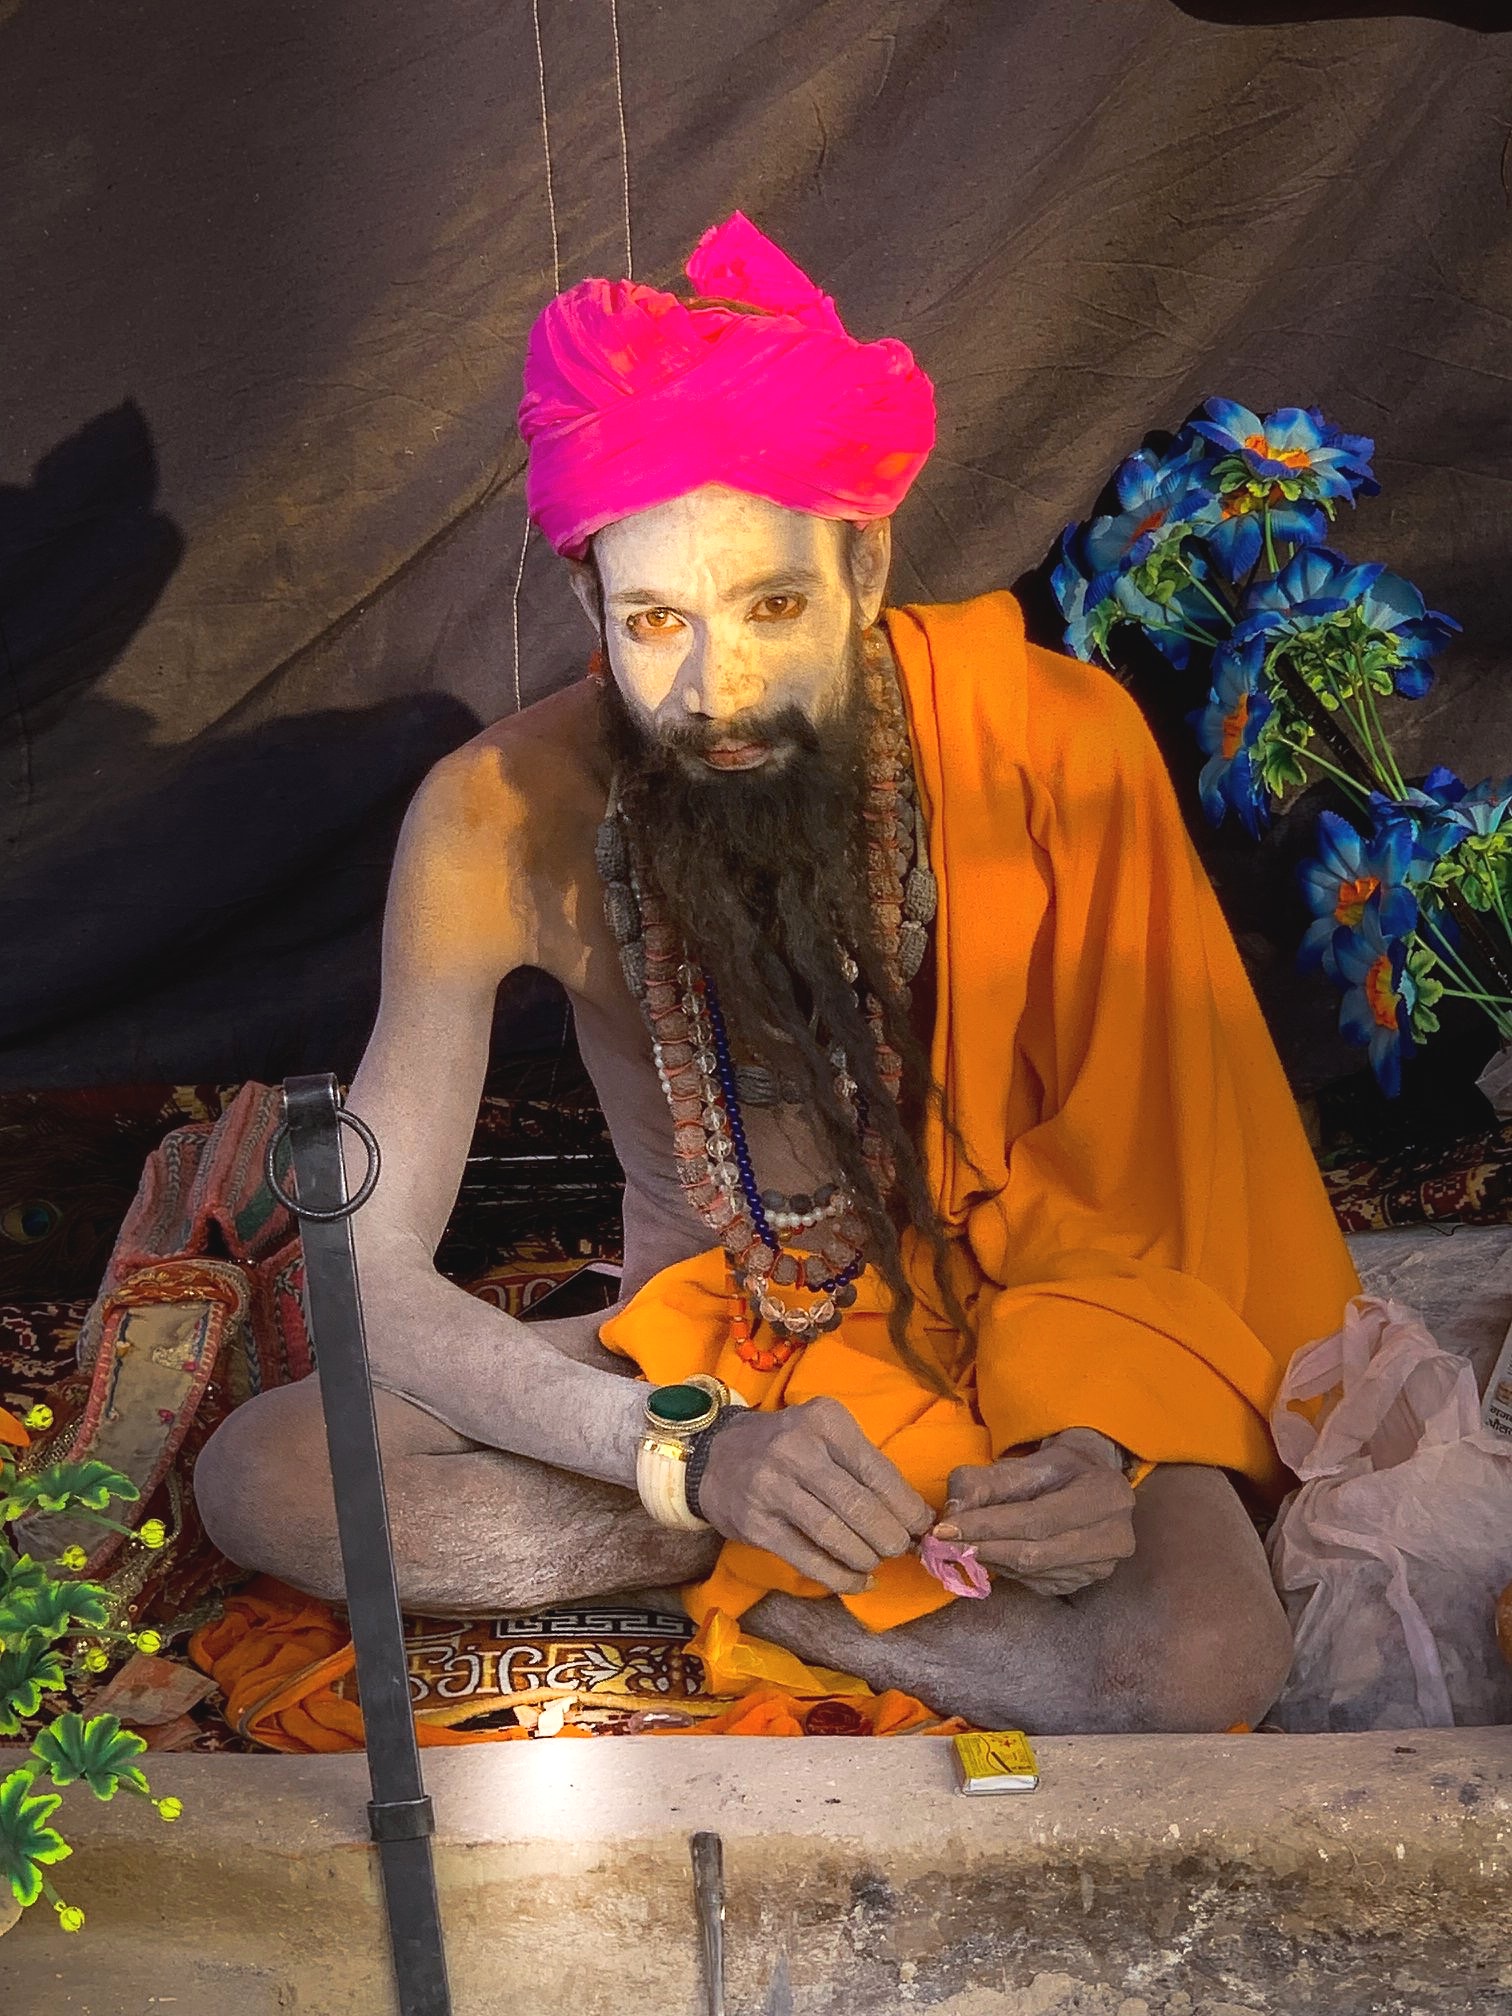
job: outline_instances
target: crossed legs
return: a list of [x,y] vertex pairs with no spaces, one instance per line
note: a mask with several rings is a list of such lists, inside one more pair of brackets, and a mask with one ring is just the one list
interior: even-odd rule
[[[747,1627],[810,1660],[857,1673],[876,1687],[897,1687],[983,1726],[1015,1726],[1039,1733],[1218,1730],[1259,1720],[1280,1692],[1291,1658],[1291,1639],[1258,1539],[1227,1477],[1209,1468],[1175,1466],[1154,1472],[1137,1494],[1135,1554],[1106,1581],[1068,1598],[1042,1597],[1001,1579],[985,1601],[964,1601],[883,1634],[866,1631],[837,1601],[765,1597],[744,1619]],[[629,1492],[471,1443],[414,1405],[380,1388],[375,1399],[401,1601],[412,1614],[460,1616],[519,1611],[648,1591],[675,1603],[675,1588],[710,1571],[718,1536],[659,1528]],[[314,1377],[244,1402],[215,1432],[196,1464],[195,1493],[209,1536],[231,1559],[331,1601],[343,1597],[341,1567],[318,1381]]]

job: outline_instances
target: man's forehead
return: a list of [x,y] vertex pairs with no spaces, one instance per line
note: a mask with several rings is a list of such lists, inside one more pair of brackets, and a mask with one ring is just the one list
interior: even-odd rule
[[594,539],[594,556],[607,601],[679,604],[736,601],[750,593],[773,592],[778,586],[811,591],[840,584],[845,580],[845,532],[840,522],[788,509],[748,493],[710,486],[617,521],[604,529]]

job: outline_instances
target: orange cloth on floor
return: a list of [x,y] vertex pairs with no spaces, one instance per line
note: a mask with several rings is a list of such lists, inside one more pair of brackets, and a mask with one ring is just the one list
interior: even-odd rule
[[[364,1733],[360,1706],[334,1692],[334,1683],[351,1674],[356,1660],[348,1627],[330,1605],[264,1574],[227,1599],[222,1614],[193,1633],[187,1650],[194,1664],[215,1679],[226,1698],[225,1719],[239,1733],[273,1750],[298,1754],[349,1751],[363,1747]],[[704,1663],[706,1695],[733,1696],[729,1708],[683,1727],[655,1729],[654,1734],[802,1735],[818,1710],[814,1734],[953,1734],[970,1726],[958,1718],[940,1718],[922,1702],[893,1689],[879,1695],[854,1676],[805,1665],[796,1655],[745,1633],[716,1611],[686,1648]],[[524,1727],[470,1731],[416,1718],[416,1737],[421,1748],[523,1740],[531,1735]],[[583,1737],[593,1732],[568,1723],[558,1736]],[[674,1710],[679,1703],[671,1698],[649,1700],[646,1706]]]
[[972,1726],[959,1717],[939,1718],[918,1699],[895,1690],[819,1700],[795,1695],[778,1686],[764,1683],[735,1701],[722,1714],[684,1725],[655,1727],[643,1733],[662,1736],[744,1735],[749,1736],[868,1735],[881,1737],[908,1734],[951,1735],[965,1732]]
[[[225,1698],[224,1719],[240,1734],[276,1750],[295,1753],[350,1751],[364,1745],[363,1722],[358,1705],[335,1694],[332,1683],[353,1671],[355,1660],[349,1631],[330,1604],[306,1595],[264,1574],[227,1599],[222,1615],[194,1631],[187,1648],[194,1664],[214,1678]],[[440,1725],[416,1722],[419,1745],[441,1747],[468,1741],[498,1740],[505,1732],[479,1732],[471,1738]]]
[[[1076,1425],[1100,1429],[1151,1462],[1207,1464],[1241,1472],[1274,1497],[1286,1484],[1267,1421],[1284,1368],[1297,1348],[1336,1329],[1359,1284],[1238,952],[1182,821],[1163,761],[1132,699],[1102,671],[1027,644],[1014,598],[999,592],[960,605],[901,609],[887,619],[902,680],[939,899],[932,1068],[976,1170],[931,1114],[922,1140],[927,1171],[978,1340],[973,1362],[959,1368],[924,1247],[905,1236],[904,1259],[919,1298],[909,1340],[956,1378],[952,1399],[929,1393],[900,1361],[886,1332],[887,1291],[869,1269],[843,1325],[768,1375],[750,1369],[731,1346],[723,1254],[717,1249],[660,1272],[600,1334],[658,1384],[713,1371],[763,1409],[834,1396],[936,1509],[949,1472]],[[765,1551],[728,1541],[709,1580],[685,1592],[694,1616],[740,1615],[771,1589],[817,1598],[826,1592]],[[841,1600],[868,1627],[884,1630],[954,1601],[911,1555],[882,1564],[871,1590]]]

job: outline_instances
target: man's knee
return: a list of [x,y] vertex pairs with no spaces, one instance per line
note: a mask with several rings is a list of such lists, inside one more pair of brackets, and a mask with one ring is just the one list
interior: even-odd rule
[[1137,1663],[1118,1656],[1118,1691],[1137,1698],[1137,1727],[1155,1733],[1203,1733],[1258,1726],[1280,1695],[1292,1662],[1293,1642],[1285,1611],[1269,1582],[1236,1590],[1218,1588],[1153,1606]]
[[319,1390],[313,1378],[255,1396],[241,1404],[220,1423],[196,1459],[192,1488],[203,1525],[213,1544],[238,1566],[295,1579],[289,1572],[329,1561],[335,1567],[337,1550],[335,1511]]

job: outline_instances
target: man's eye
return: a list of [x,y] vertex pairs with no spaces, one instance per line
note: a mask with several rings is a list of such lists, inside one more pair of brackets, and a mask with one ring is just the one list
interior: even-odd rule
[[778,593],[763,598],[757,605],[753,614],[761,620],[789,620],[799,615],[805,605],[804,598],[796,594]]
[[665,608],[655,608],[638,612],[627,619],[626,627],[632,637],[642,639],[653,636],[665,636],[671,634],[680,624],[680,620],[672,610]]

